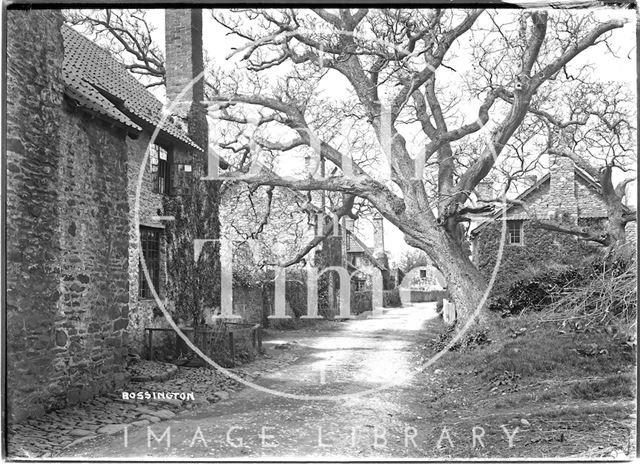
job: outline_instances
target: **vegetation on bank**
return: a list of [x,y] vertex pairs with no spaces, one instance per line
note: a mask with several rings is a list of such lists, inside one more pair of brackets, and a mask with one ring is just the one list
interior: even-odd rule
[[[520,427],[521,433],[516,448],[492,449],[490,455],[519,456],[567,456],[585,458],[605,458],[635,455],[636,344],[636,264],[634,258],[609,258],[573,267],[542,269],[514,283],[504,294],[495,296],[490,303],[489,317],[467,333],[429,371],[427,392],[433,408],[457,424],[469,422],[470,428],[479,417],[488,423],[498,422]],[[443,327],[442,331],[423,348],[430,357],[435,350],[442,350],[456,333],[454,329]]]

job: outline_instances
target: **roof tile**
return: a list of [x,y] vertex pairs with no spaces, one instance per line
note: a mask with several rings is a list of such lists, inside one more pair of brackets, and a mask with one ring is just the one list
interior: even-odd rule
[[170,119],[164,116],[162,103],[155,97],[107,51],[67,26],[63,26],[61,31],[63,37],[65,50],[63,68],[63,77],[67,93],[82,106],[137,131],[142,131],[141,127],[133,121],[104,95],[108,95],[121,102],[124,110],[155,127],[162,125],[161,131],[200,151],[204,151],[185,134],[181,127]]

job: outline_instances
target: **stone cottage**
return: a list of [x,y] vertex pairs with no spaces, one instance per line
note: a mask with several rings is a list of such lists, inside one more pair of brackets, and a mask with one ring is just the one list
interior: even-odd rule
[[[523,205],[511,204],[506,208],[507,223],[506,240],[495,289],[505,288],[512,281],[545,264],[569,264],[577,262],[587,256],[597,252],[599,246],[580,240],[573,236],[544,230],[533,225],[531,219],[562,221],[585,226],[597,227],[607,221],[607,210],[597,181],[567,158],[560,156],[551,159],[550,169],[548,173],[536,181],[517,198]],[[473,261],[481,271],[490,276],[495,265],[500,242],[502,226],[502,212],[498,211],[493,216],[481,223],[471,232]]]
[[[7,13],[7,100],[6,127],[7,191],[6,204],[7,296],[6,301],[8,410],[12,421],[33,416],[123,385],[127,344],[154,315],[149,286],[140,274],[135,213],[137,179],[142,181],[139,212],[140,238],[152,281],[163,298],[166,275],[163,245],[163,201],[167,195],[181,193],[201,159],[207,143],[206,119],[193,117],[195,104],[186,109],[187,133],[178,119],[169,118],[157,129],[163,117],[163,105],[107,52],[64,25],[60,12],[47,10],[20,11],[10,9]],[[192,10],[175,10],[173,39],[167,41],[167,56],[179,55],[178,67],[190,77],[199,72],[192,53],[196,39],[176,33],[194,18]],[[196,85],[188,97],[199,103],[203,97]],[[140,176],[141,165],[149,146],[149,158]]]

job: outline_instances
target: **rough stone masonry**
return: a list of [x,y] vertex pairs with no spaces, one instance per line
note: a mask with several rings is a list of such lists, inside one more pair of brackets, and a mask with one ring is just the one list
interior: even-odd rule
[[126,132],[75,110],[65,99],[61,72],[63,62],[62,17],[59,12],[43,10],[27,11],[9,10],[7,14],[7,236],[7,373],[8,411],[12,420],[38,415],[47,410],[81,400],[124,383],[123,369],[128,320],[128,283],[127,270],[129,214],[126,171],[127,153]]

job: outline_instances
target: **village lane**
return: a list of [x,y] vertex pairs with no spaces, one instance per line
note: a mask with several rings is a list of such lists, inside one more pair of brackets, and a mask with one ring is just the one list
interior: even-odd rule
[[[437,316],[434,303],[422,303],[402,308],[386,309],[383,315],[370,318],[349,320],[330,328],[278,331],[278,338],[265,341],[266,352],[273,354],[284,351],[295,353],[294,362],[276,371],[261,374],[255,383],[274,391],[302,396],[322,396],[326,400],[289,398],[247,387],[229,399],[200,410],[186,413],[173,420],[131,429],[124,433],[99,438],[68,450],[72,457],[117,458],[150,457],[162,458],[285,457],[319,457],[410,456],[421,454],[420,433],[437,428],[437,418],[417,415],[415,405],[424,389],[424,375],[413,376],[419,369],[415,346],[431,339],[442,322]],[[336,395],[356,393],[348,397],[336,400]],[[431,450],[436,443],[423,443]],[[357,394],[371,389],[380,389],[366,394]]]

